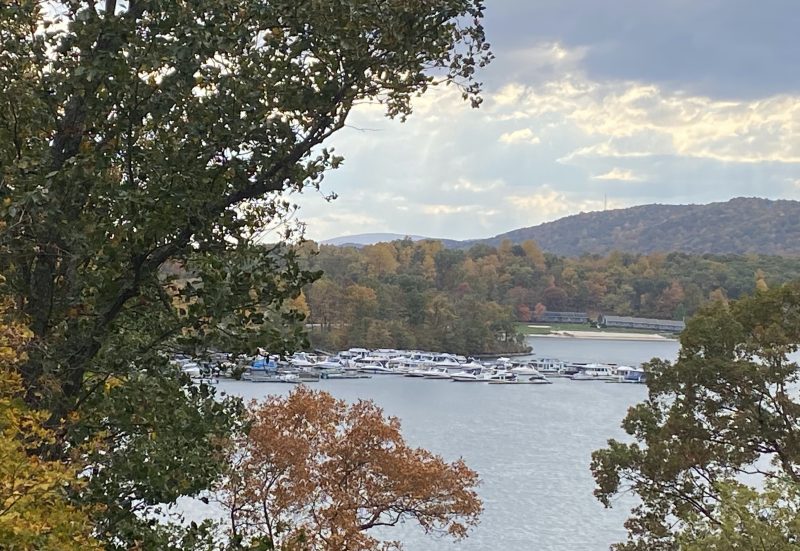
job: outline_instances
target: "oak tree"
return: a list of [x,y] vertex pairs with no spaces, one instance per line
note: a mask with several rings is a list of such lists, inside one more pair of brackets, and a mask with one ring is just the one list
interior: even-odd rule
[[390,117],[404,118],[412,112],[411,99],[436,84],[458,85],[466,99],[479,104],[476,69],[491,58],[482,30],[483,0],[411,0],[391,3],[366,0],[51,0],[9,0],[0,3],[0,272],[5,276],[0,292],[13,300],[18,316],[27,316],[33,336],[27,348],[28,359],[18,366],[29,405],[49,411],[48,426],[58,431],[60,444],[46,451],[53,457],[100,435],[103,447],[87,459],[86,472],[93,475],[80,497],[99,506],[98,530],[110,547],[168,548],[150,519],[160,505],[207,487],[220,471],[214,442],[229,432],[238,408],[229,400],[216,402],[208,389],[188,386],[167,363],[167,354],[178,350],[200,352],[212,346],[231,352],[248,352],[260,345],[277,353],[301,345],[300,314],[282,306],[318,275],[300,268],[293,247],[260,245],[262,228],[286,222],[294,207],[288,194],[318,187],[325,171],[337,167],[343,160],[324,145],[344,125],[353,107],[362,102],[379,102]]
[[369,531],[375,527],[395,525],[408,520],[416,522],[427,532],[443,532],[457,539],[465,537],[469,528],[477,523],[482,506],[475,490],[479,477],[460,460],[450,463],[423,449],[410,447],[401,436],[399,419],[385,417],[381,409],[369,401],[360,401],[350,405],[323,392],[317,392],[301,387],[286,397],[271,397],[261,404],[253,404],[249,410],[250,424],[246,435],[232,442],[230,450],[232,468],[221,490],[221,500],[227,512],[231,541],[247,546],[259,541],[283,549],[304,549],[371,550],[399,546],[398,542],[383,542]]
[[[722,549],[797,549],[797,512],[800,507],[800,406],[796,390],[800,372],[792,356],[800,346],[800,283],[796,282],[729,303],[715,301],[690,320],[681,337],[681,349],[676,363],[653,359],[648,365],[648,400],[630,409],[622,425],[633,441],[629,443],[610,440],[607,448],[594,452],[592,466],[597,485],[595,495],[608,507],[615,495],[630,489],[641,499],[627,523],[629,541],[616,547],[623,550]],[[783,542],[778,546],[763,546],[776,541]]]

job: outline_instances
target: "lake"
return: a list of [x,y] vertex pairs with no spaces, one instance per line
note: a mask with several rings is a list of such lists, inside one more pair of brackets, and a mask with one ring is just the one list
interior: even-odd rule
[[[633,502],[629,497],[607,510],[592,496],[594,484],[589,468],[591,451],[604,446],[608,438],[625,438],[619,425],[628,408],[646,397],[645,386],[556,379],[552,385],[499,385],[465,384],[388,375],[359,380],[328,380],[313,384],[312,388],[325,390],[344,400],[373,399],[387,414],[400,418],[406,439],[411,445],[424,447],[450,460],[462,457],[483,479],[479,491],[486,507],[479,526],[462,542],[427,536],[410,524],[385,531],[386,538],[401,540],[408,551],[440,551],[501,549],[508,551],[550,550],[557,551],[601,551],[625,537],[623,523]],[[594,361],[636,365],[653,357],[675,359],[679,343],[672,341],[622,341],[535,337],[529,339],[536,355],[572,361]],[[222,381],[218,390],[248,399],[290,392],[290,385]]]

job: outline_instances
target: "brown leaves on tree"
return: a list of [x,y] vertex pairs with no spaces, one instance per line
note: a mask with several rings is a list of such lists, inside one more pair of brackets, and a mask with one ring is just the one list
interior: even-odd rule
[[399,419],[384,417],[382,410],[369,400],[350,405],[327,394],[300,387],[287,397],[270,397],[264,403],[251,405],[249,432],[230,444],[231,470],[222,488],[221,501],[227,510],[232,542],[271,541],[277,549],[310,549],[365,550],[399,548],[399,543],[382,541],[367,533],[372,527],[397,525],[400,521],[415,520],[427,533],[444,533],[456,539],[465,537],[470,527],[477,524],[483,506],[475,491],[479,476],[461,460],[450,463],[424,449],[409,447],[401,436]]

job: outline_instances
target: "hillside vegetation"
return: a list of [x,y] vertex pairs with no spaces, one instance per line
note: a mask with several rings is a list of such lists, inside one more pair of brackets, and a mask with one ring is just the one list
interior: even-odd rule
[[697,254],[735,254],[800,255],[800,202],[796,201],[752,198],[737,198],[726,202],[703,205],[666,205],[654,204],[615,210],[578,214],[540,225],[511,231],[489,239],[462,243],[459,248],[466,248],[478,242],[497,246],[506,238],[516,243],[534,239],[544,251],[559,255],[576,256],[583,254],[607,254],[615,250],[644,254],[656,252],[681,252]]
[[603,256],[562,257],[543,252],[533,240],[514,245],[509,239],[496,247],[479,242],[467,250],[447,249],[438,241],[414,241],[410,239],[355,248],[306,244],[309,267],[325,274],[306,289],[298,301],[309,315],[313,345],[340,349],[353,346],[437,349],[469,354],[518,351],[520,342],[512,338],[516,322],[533,320],[539,311],[575,311],[672,319],[688,317],[709,299],[727,300],[800,277],[800,258],[751,255],[634,254],[616,252]]

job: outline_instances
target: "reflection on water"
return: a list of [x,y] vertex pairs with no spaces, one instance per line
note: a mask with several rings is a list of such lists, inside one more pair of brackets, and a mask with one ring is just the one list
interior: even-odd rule
[[[486,508],[480,524],[463,543],[424,536],[411,524],[386,531],[387,538],[402,540],[409,551],[472,550],[500,549],[511,551],[547,550],[580,551],[601,551],[625,536],[622,526],[632,502],[626,499],[608,511],[591,496],[594,485],[589,469],[591,451],[603,446],[608,438],[625,436],[619,427],[628,407],[645,398],[644,386],[558,380],[553,385],[479,385],[404,378],[391,375],[364,380],[325,380],[313,385],[345,400],[374,399],[388,414],[401,418],[405,437],[410,444],[424,447],[451,460],[461,457],[482,476],[480,492]],[[534,353],[574,361],[598,361],[637,364],[656,356],[672,359],[677,353],[676,342],[597,341],[576,339],[538,338],[533,339]],[[222,382],[219,389],[250,399],[289,391],[288,386],[240,382]]]

